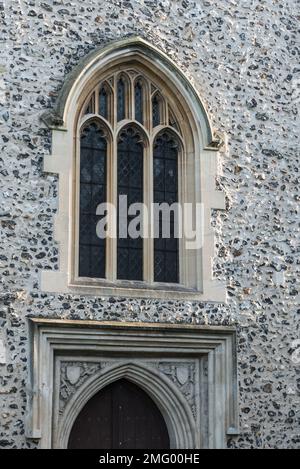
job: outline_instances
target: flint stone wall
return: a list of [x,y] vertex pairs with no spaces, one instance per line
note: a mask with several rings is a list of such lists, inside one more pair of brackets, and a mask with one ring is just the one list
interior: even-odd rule
[[[112,0],[62,1],[8,0],[0,3],[1,28],[0,37],[0,174],[1,182],[0,205],[0,448],[35,448],[39,442],[26,440],[24,434],[28,349],[27,316],[38,316],[56,318],[236,325],[238,332],[238,363],[240,386],[240,436],[228,441],[228,446],[235,448],[296,448],[300,446],[299,414],[300,391],[299,288],[299,125],[298,109],[300,97],[299,38],[299,11],[295,0],[226,0],[197,1],[141,0],[120,1]],[[228,140],[222,152],[217,186],[226,193],[228,210],[211,214],[217,240],[214,264],[215,277],[226,280],[228,287],[228,305],[187,302],[133,300],[129,298],[102,298],[45,294],[40,289],[39,271],[43,269],[58,269],[58,246],[53,239],[53,217],[57,209],[58,178],[42,173],[43,157],[51,152],[50,132],[40,120],[40,116],[51,108],[67,75],[86,53],[113,40],[132,35],[140,35],[168,54],[182,69],[197,88],[209,113],[214,128],[226,134]]]

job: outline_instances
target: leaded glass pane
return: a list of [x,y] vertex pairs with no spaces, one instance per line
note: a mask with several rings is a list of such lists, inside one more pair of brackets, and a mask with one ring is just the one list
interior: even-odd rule
[[[155,142],[153,159],[154,169],[154,174],[153,178],[154,186],[154,202],[159,204],[164,203],[172,204],[178,202],[178,147],[177,143],[167,132],[159,136]],[[174,214],[171,211],[170,224],[170,238],[164,238],[162,235],[162,216],[160,213],[159,222],[159,237],[154,240],[154,278],[155,282],[179,283],[179,244],[176,235]]]
[[101,130],[94,122],[83,130],[80,142],[80,197],[79,238],[79,276],[93,278],[105,278],[105,240],[99,239],[96,234],[96,226],[100,218],[96,214],[97,206],[101,203],[106,201],[106,170],[107,144]]
[[94,93],[90,100],[87,106],[86,105],[85,114],[92,114],[94,111]]
[[[121,133],[118,144],[118,196],[123,195],[127,195],[128,199],[128,206],[134,203],[143,203],[143,144],[141,143],[139,134],[132,128],[128,128]],[[118,279],[131,280],[143,280],[143,239],[140,237],[136,239],[124,238],[119,237],[117,251],[117,275]],[[128,217],[127,223],[125,229],[127,230],[129,223],[135,217]],[[123,221],[118,219],[118,228]]]
[[99,94],[99,113],[101,116],[107,120],[108,120],[108,93],[105,87],[101,87]]
[[123,78],[118,79],[117,90],[117,113],[118,121],[125,119],[126,113],[125,89],[126,89],[125,83]]
[[153,97],[152,102],[152,117],[153,127],[155,127],[161,124],[161,101],[158,95],[157,94]]
[[135,119],[142,124],[143,124],[143,89],[142,84],[141,82],[137,82],[135,86]]
[[177,121],[176,118],[170,108],[169,111],[169,126],[170,126],[174,128],[179,132],[180,132],[180,129]]

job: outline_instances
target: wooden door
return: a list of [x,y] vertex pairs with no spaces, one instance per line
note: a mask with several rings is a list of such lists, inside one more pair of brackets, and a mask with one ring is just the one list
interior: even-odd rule
[[89,400],[78,416],[74,424],[70,435],[68,449],[168,449],[170,445],[168,431],[162,414],[150,397],[144,391],[134,384],[126,380],[119,380],[106,387]]

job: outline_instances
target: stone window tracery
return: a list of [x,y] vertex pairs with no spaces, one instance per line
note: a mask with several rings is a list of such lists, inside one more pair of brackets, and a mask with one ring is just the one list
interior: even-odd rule
[[[86,99],[82,107],[78,122],[80,137],[80,150],[78,155],[80,170],[79,220],[77,227],[79,233],[78,272],[74,273],[77,278],[143,281],[176,284],[185,283],[180,276],[179,240],[175,238],[176,227],[173,212],[170,221],[170,238],[165,240],[162,236],[163,219],[159,219],[159,232],[156,238],[148,243],[148,252],[142,238],[133,239],[120,237],[113,243],[96,237],[96,229],[99,218],[96,214],[98,204],[105,202],[118,205],[119,195],[127,195],[128,206],[148,200],[158,204],[166,203],[170,205],[179,202],[179,160],[184,146],[179,127],[174,125],[175,117],[167,98],[146,75],[142,75],[139,70],[130,68],[116,73],[99,83]],[[106,261],[111,251],[105,247],[110,242],[115,253],[116,265]],[[110,193],[107,180],[111,186],[117,187],[118,200]],[[116,221],[118,234],[120,221],[118,217]],[[116,111],[117,119],[114,119],[112,109]],[[146,188],[145,180],[151,182]],[[129,216],[127,225],[132,220]],[[109,146],[111,150],[109,157],[108,152]],[[153,172],[148,171],[153,166]]]
[[[92,52],[77,67],[66,80],[54,108],[43,115],[42,120],[52,129],[52,154],[44,157],[44,171],[59,175],[58,208],[54,221],[54,240],[58,242],[59,258],[59,270],[46,270],[41,272],[41,287],[43,291],[85,294],[180,300],[226,301],[225,283],[213,278],[214,234],[211,224],[211,209],[225,209],[224,193],[216,190],[217,158],[222,139],[213,132],[205,109],[195,88],[176,64],[164,53],[140,38],[131,38],[115,42]],[[121,241],[112,235],[103,241],[95,237],[95,228],[100,216],[93,211],[103,201],[117,207],[118,195],[122,191],[149,208],[154,201],[178,202],[185,212],[186,205],[201,206],[202,241],[197,247],[185,231],[177,239],[160,239],[160,233],[155,239],[149,231],[153,226],[154,214],[142,213],[144,234],[143,239]],[[124,132],[137,134],[140,143],[135,142],[139,162],[138,188],[130,177],[125,185],[118,170],[118,163],[126,165],[133,171],[130,160],[124,149]],[[117,225],[117,215],[108,214],[108,226]],[[174,232],[177,225],[175,217],[170,230]],[[187,225],[183,214],[183,223]]]

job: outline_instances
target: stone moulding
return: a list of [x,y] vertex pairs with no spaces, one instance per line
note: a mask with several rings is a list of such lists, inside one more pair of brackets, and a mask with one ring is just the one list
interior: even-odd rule
[[164,53],[156,47],[140,37],[131,37],[120,40],[113,41],[106,45],[88,53],[68,75],[59,93],[55,104],[53,110],[45,112],[41,117],[43,121],[49,128],[66,130],[67,120],[67,113],[74,90],[78,87],[78,84],[90,74],[91,68],[98,68],[100,61],[118,57],[129,53],[140,53],[147,56],[154,63],[158,62],[169,70],[174,76],[188,91],[193,99],[195,104],[198,108],[198,116],[206,121],[202,123],[202,128],[205,133],[205,140],[208,148],[217,149],[223,144],[222,140],[219,135],[214,134],[205,108],[199,95],[180,68]]
[[234,328],[143,323],[120,323],[89,321],[58,320],[31,318],[29,322],[31,354],[26,433],[27,438],[40,439],[40,448],[66,448],[72,426],[79,412],[92,396],[113,381],[123,378],[130,380],[146,391],[161,410],[168,428],[172,448],[184,449],[215,448],[225,448],[228,435],[238,434],[238,400],[236,358],[236,338]]
[[[41,271],[41,289],[46,292],[84,294],[99,296],[123,296],[133,298],[145,298],[226,302],[226,290],[225,283],[213,278],[212,265],[215,249],[214,235],[211,223],[211,209],[225,209],[225,195],[216,189],[215,180],[217,173],[218,151],[223,142],[220,136],[214,134],[203,104],[197,92],[181,70],[162,52],[138,36],[111,43],[88,54],[67,78],[53,109],[42,116],[43,122],[52,129],[52,154],[44,157],[44,172],[59,174],[59,202],[58,211],[54,221],[54,238],[59,244],[59,271]],[[169,285],[161,285],[133,282],[122,283],[117,281],[76,279],[74,269],[77,254],[74,250],[74,242],[78,228],[74,205],[76,198],[75,182],[76,178],[76,140],[74,136],[80,103],[91,84],[99,80],[103,71],[113,64],[134,62],[140,64],[160,77],[167,85],[174,95],[178,96],[185,113],[184,119],[188,120],[192,133],[194,170],[187,171],[188,176],[193,182],[189,190],[194,203],[204,203],[204,246],[191,254],[183,254],[181,261],[189,273],[188,278],[192,279],[193,285],[180,285],[173,287]]]

